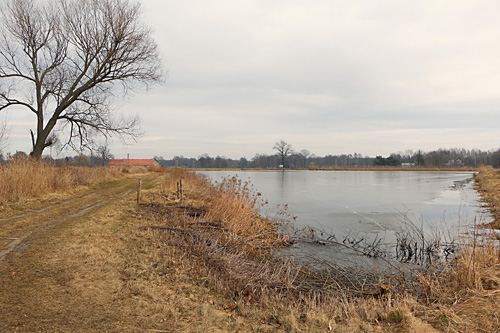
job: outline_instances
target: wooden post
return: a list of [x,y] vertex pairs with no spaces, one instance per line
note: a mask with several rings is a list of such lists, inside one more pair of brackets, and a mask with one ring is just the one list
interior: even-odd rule
[[137,191],[137,203],[140,203],[141,199],[142,183],[142,179],[139,179]]
[[180,185],[180,200],[184,199],[183,198],[183,192],[182,179],[179,181]]

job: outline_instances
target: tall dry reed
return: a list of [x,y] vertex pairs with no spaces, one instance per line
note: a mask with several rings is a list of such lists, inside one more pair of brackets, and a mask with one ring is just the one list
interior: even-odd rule
[[92,184],[117,178],[124,174],[122,168],[101,167],[97,168],[68,166],[64,167],[57,167],[41,161],[35,161],[27,159],[20,159],[8,162],[4,165],[0,165],[0,204],[14,203],[23,200],[37,197],[54,192],[67,190],[79,185],[85,185]]

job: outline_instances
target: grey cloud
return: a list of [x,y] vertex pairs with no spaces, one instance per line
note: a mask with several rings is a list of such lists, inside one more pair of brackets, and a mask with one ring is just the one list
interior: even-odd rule
[[[319,154],[357,152],[371,155],[410,148],[434,149],[453,143],[485,149],[499,147],[500,135],[496,129],[500,121],[498,87],[500,83],[500,45],[497,40],[500,33],[500,2],[484,0],[472,1],[360,1],[288,1],[142,0],[144,16],[153,29],[170,74],[165,86],[157,87],[147,94],[138,94],[123,105],[123,110],[141,114],[147,135],[135,148],[139,152],[152,152],[156,149],[165,156],[180,154],[196,156],[206,152],[228,156],[241,155],[252,156],[258,152],[269,152],[273,142],[280,138]],[[151,139],[164,137],[166,142]],[[116,151],[124,150],[117,144]]]

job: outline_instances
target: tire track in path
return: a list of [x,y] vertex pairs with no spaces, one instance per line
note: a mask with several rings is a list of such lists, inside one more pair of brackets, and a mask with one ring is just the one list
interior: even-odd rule
[[[0,265],[5,258],[12,254],[19,253],[26,249],[34,238],[39,237],[42,232],[61,224],[86,215],[113,201],[120,199],[130,194],[136,189],[138,176],[132,176],[127,178],[121,179],[100,184],[96,190],[86,195],[71,198],[67,200],[38,209],[28,211],[18,215],[0,218],[0,229],[5,231],[0,234]],[[146,178],[151,179],[150,174]]]

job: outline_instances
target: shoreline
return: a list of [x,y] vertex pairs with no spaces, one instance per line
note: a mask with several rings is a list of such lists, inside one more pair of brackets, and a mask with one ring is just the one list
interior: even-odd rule
[[[416,167],[412,168],[404,167],[358,167],[360,168],[352,167],[336,167],[332,168],[321,168],[317,169],[301,168],[295,168],[291,169],[287,168],[283,169],[284,168],[182,168],[183,170],[196,171],[257,171],[261,172],[270,171],[401,171],[405,172],[418,171],[440,172],[438,171],[447,172],[478,172],[481,168],[424,168]],[[175,167],[170,168],[164,168],[167,169],[175,169]]]

